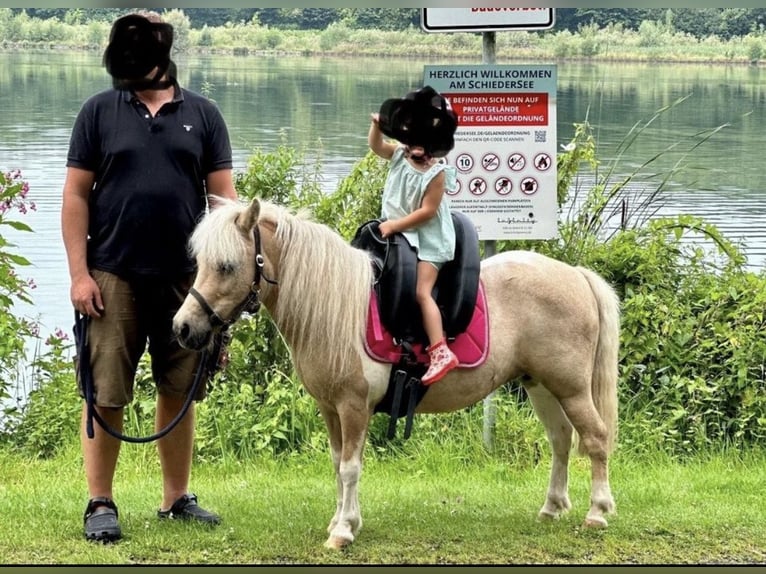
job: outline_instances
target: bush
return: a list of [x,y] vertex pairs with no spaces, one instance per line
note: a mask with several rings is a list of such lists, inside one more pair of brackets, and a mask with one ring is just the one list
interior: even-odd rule
[[[656,203],[662,200],[666,184],[683,165],[678,161],[663,175],[656,189],[628,193],[632,179],[642,180],[642,171],[654,162],[650,161],[626,176],[616,177],[618,157],[612,165],[601,166],[596,158],[595,143],[587,124],[576,125],[575,137],[558,159],[560,203],[571,206],[560,226],[561,240],[542,243],[538,249],[568,262],[594,268],[616,287],[622,301],[621,353],[620,358],[621,442],[632,449],[687,454],[717,444],[757,443],[766,437],[766,398],[755,389],[763,388],[766,342],[762,337],[766,275],[746,271],[744,254],[713,226],[686,214],[671,218],[650,217]],[[630,146],[649,123],[637,126],[621,147]],[[590,182],[585,197],[579,197],[577,181]],[[594,170],[593,178],[583,178],[583,165]],[[695,149],[699,141],[689,142],[689,151]],[[666,148],[678,151],[679,141]],[[715,128],[705,137],[712,137],[721,128]],[[684,102],[683,98],[658,114]]]
[[[11,390],[14,385],[19,383],[18,372],[26,357],[25,339],[37,335],[37,325],[13,313],[14,302],[32,303],[30,293],[34,286],[34,281],[19,278],[18,268],[29,266],[30,262],[25,258],[13,252],[13,245],[0,233],[0,406],[4,415],[9,416],[16,411],[15,405],[5,407],[1,405],[11,398]],[[34,210],[36,205],[28,200],[29,187],[19,170],[4,172],[0,170],[0,231],[5,226],[21,232],[32,232],[31,228],[21,221],[12,218],[14,212],[23,215],[29,210]]]
[[752,64],[757,64],[763,56],[764,48],[762,38],[751,34],[745,37],[745,42],[748,60]]
[[45,341],[46,351],[35,356],[30,367],[33,374],[34,385],[27,397],[23,407],[7,413],[4,441],[14,448],[31,456],[45,458],[53,456],[63,448],[76,442],[79,432],[81,402],[74,379],[74,367],[70,357],[71,344],[67,335],[59,330]]

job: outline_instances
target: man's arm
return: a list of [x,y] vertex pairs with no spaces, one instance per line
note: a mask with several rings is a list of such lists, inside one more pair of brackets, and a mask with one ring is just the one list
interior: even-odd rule
[[61,215],[62,236],[66,252],[71,282],[70,295],[72,304],[80,313],[95,317],[100,316],[103,306],[100,291],[89,272],[87,261],[87,246],[89,211],[89,197],[95,181],[95,174],[91,171],[70,167],[67,169],[63,192]]
[[[206,180],[206,187],[208,196],[216,196],[232,200],[238,200],[237,193],[233,182],[232,169],[221,169],[208,173]],[[214,207],[213,202],[210,207]]]

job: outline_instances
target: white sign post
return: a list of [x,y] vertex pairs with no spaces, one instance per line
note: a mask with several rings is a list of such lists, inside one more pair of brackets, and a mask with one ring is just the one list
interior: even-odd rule
[[[495,252],[495,239],[515,235],[521,230],[521,237],[554,236],[558,233],[550,225],[556,219],[551,210],[551,193],[554,208],[557,203],[557,178],[555,160],[556,146],[555,111],[556,89],[555,68],[550,68],[552,83],[548,82],[533,87],[528,96],[523,96],[517,86],[507,85],[441,83],[449,78],[441,76],[438,69],[426,67],[424,76],[426,84],[438,81],[444,93],[462,93],[467,87],[485,93],[473,95],[458,95],[457,98],[476,98],[477,102],[460,101],[462,115],[527,115],[528,109],[521,113],[520,104],[532,103],[540,116],[541,100],[512,102],[514,98],[533,97],[535,93],[545,96],[547,104],[544,123],[545,129],[536,129],[532,148],[537,148],[533,153],[532,166],[543,167],[548,157],[552,162],[543,188],[550,188],[545,195],[545,199],[535,207],[539,216],[541,206],[553,218],[541,228],[535,229],[535,211],[527,211],[527,221],[513,221],[523,217],[524,209],[520,211],[521,215],[503,214],[493,222],[490,216],[488,223],[492,231],[482,231],[482,222],[476,223],[480,237],[485,239],[485,257],[491,257]],[[554,23],[554,9],[476,8],[454,9],[421,9],[421,27],[427,32],[483,32],[483,63],[491,68],[495,63],[494,39],[496,31],[513,30],[531,30],[552,28]],[[468,130],[458,129],[453,159],[462,164],[464,176],[475,168],[497,173],[504,158],[504,141],[518,138],[512,131],[529,131],[520,127],[512,128],[514,121],[498,120],[510,129],[506,134],[500,126],[485,130],[487,122],[474,116]],[[484,398],[484,442],[489,451],[493,450],[495,417],[494,392]],[[494,184],[498,205],[513,192],[513,179],[495,179]],[[522,151],[512,151],[507,160],[508,174],[527,168],[527,160]],[[486,181],[482,184],[478,175],[471,179],[467,187],[483,195],[489,187]],[[535,196],[541,189],[540,185],[529,186],[529,180],[520,185]],[[479,203],[470,206],[462,200],[456,200],[455,206],[463,204],[464,208],[481,210]],[[478,149],[479,142],[492,144],[490,148]],[[466,106],[470,104],[482,110],[469,112]],[[527,117],[527,121],[539,124],[539,119]],[[509,228],[513,225],[523,225],[523,230]],[[482,157],[478,163],[470,153]],[[461,72],[445,70],[447,75]],[[500,110],[518,106],[518,110]],[[492,77],[492,72],[488,70],[486,78]],[[512,202],[505,201],[507,207],[512,207]],[[546,141],[542,143],[538,137],[544,137]],[[538,146],[545,142],[545,149]]]
[[554,22],[554,8],[439,8],[433,9],[423,8],[421,16],[421,27],[427,32],[479,32],[513,30],[536,30],[553,28]]

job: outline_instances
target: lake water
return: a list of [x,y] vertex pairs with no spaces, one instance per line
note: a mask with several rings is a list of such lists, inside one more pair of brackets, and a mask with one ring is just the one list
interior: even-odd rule
[[[694,213],[715,224],[732,239],[745,242],[751,268],[758,269],[766,259],[766,199],[761,154],[766,118],[766,70],[742,66],[566,63],[558,63],[557,126],[559,144],[567,143],[574,133],[573,124],[589,119],[599,143],[599,156],[605,166],[619,158],[617,174],[630,174],[658,153],[663,156],[633,180],[637,190],[657,188],[658,179],[651,176],[681,160],[686,169],[672,177],[662,213]],[[319,156],[324,167],[324,184],[329,192],[367,151],[366,138],[370,115],[386,97],[395,97],[421,84],[424,62],[412,60],[242,56],[177,58],[182,86],[207,93],[217,101],[230,127],[236,171],[243,171],[253,149],[272,150],[282,141],[304,151],[309,162]],[[72,322],[68,272],[60,234],[59,213],[67,147],[72,122],[84,98],[109,85],[98,54],[0,54],[0,169],[20,168],[31,187],[30,196],[38,209],[22,219],[34,228],[34,234],[6,234],[33,264],[20,273],[33,278],[38,287],[32,293],[36,305],[19,310],[40,322],[43,335],[59,327],[68,331]],[[626,150],[619,151],[632,127],[644,124],[656,111],[688,95],[688,99],[657,118]],[[729,125],[684,158],[677,152],[664,151],[672,144],[681,141],[680,149],[689,149],[701,140],[700,134],[725,124]],[[427,64],[469,64],[473,62],[431,61]]]

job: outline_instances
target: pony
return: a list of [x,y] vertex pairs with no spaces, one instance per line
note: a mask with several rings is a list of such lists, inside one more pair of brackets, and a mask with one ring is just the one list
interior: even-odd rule
[[[312,220],[310,216],[256,198],[249,202],[223,200],[201,219],[190,238],[189,248],[198,265],[193,286],[173,319],[174,334],[185,348],[200,350],[206,348],[221,329],[235,322],[242,312],[263,304],[290,348],[293,364],[304,388],[315,400],[327,427],[337,489],[336,508],[328,527],[325,546],[338,550],[354,542],[363,526],[358,494],[365,442],[374,407],[385,395],[392,365],[372,360],[363,346],[374,277],[369,253],[352,246],[330,227]],[[584,520],[585,527],[607,527],[606,515],[616,511],[608,477],[608,457],[615,447],[617,432],[617,387],[620,308],[615,290],[597,273],[530,251],[506,251],[482,260],[479,279],[484,286],[489,324],[489,352],[481,366],[454,369],[443,379],[429,387],[415,413],[451,412],[475,404],[506,383],[519,377],[551,444],[552,458],[547,494],[537,517],[554,520],[572,508],[568,493],[569,456],[573,450],[589,457],[591,465],[590,507]]]

